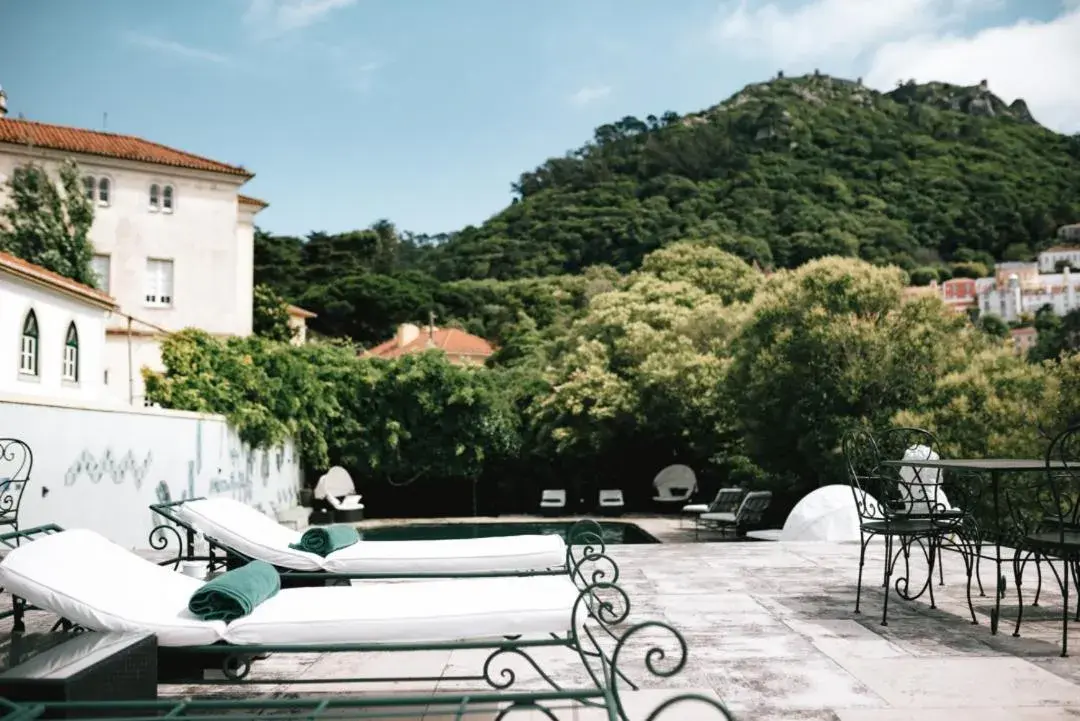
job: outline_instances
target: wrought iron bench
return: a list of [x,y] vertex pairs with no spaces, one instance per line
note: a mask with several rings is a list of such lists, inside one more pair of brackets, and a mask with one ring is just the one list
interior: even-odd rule
[[[26,486],[30,479],[33,465],[33,455],[29,446],[23,441],[12,438],[0,438],[0,530],[19,531],[19,513],[22,497]],[[19,538],[16,534],[13,541],[18,544]]]

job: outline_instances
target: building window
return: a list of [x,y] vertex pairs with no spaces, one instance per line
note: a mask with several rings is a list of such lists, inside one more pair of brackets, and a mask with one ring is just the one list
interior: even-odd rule
[[68,328],[65,342],[63,358],[62,375],[63,380],[77,382],[79,371],[79,356],[78,335],[75,323],[71,322]]
[[97,189],[97,198],[99,206],[108,206],[110,201],[110,191],[111,185],[110,180],[106,177],[98,178]]
[[174,197],[174,190],[172,185],[165,185],[162,190],[162,211],[166,213],[173,213]]
[[93,177],[87,176],[83,178],[83,183],[85,196],[88,200],[93,201],[95,196],[96,181]]
[[160,186],[157,184],[151,184],[149,192],[149,208],[151,212],[157,212],[160,208]]
[[91,269],[95,276],[96,287],[100,290],[106,293],[110,293],[111,260],[109,255],[105,254],[96,254],[92,256]]
[[172,305],[173,285],[173,260],[147,258],[146,271],[146,284],[145,305],[153,307],[168,307]]
[[35,312],[31,309],[26,315],[21,335],[19,373],[34,376],[38,376],[38,358],[39,330]]

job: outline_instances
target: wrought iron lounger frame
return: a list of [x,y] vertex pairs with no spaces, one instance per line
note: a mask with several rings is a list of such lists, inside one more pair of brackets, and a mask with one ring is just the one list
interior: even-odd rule
[[[319,585],[329,582],[385,578],[401,579],[472,578],[485,578],[568,574],[580,559],[575,558],[573,549],[575,545],[583,547],[582,557],[592,556],[596,564],[594,580],[606,580],[611,583],[617,583],[619,575],[618,565],[606,553],[606,546],[599,523],[590,519],[583,519],[573,523],[567,534],[566,554],[563,566],[546,569],[471,572],[349,573],[333,573],[325,571],[301,571],[277,566],[284,587]],[[172,553],[170,546],[175,544],[175,555],[158,565],[171,565],[175,570],[182,561],[206,562],[210,573],[242,565],[255,559],[231,546],[200,531],[178,516],[173,509],[188,502],[205,499],[201,497],[150,505],[150,509],[166,521],[152,528],[148,541],[154,550]],[[200,536],[206,541],[207,554],[196,553],[196,541]],[[599,568],[601,560],[606,569]]]
[[[618,701],[609,689],[593,691],[541,692],[506,694],[458,694],[350,697],[346,696],[316,696],[287,698],[265,697],[217,699],[181,699],[146,701],[119,701],[16,703],[0,698],[0,721],[35,721],[46,718],[62,718],[74,721],[91,718],[97,721],[158,721],[162,718],[197,719],[201,721],[293,721],[301,717],[307,721],[338,721],[354,719],[415,719],[416,707],[427,708],[426,714],[442,712],[439,717],[461,721],[479,713],[499,721],[533,713],[553,721],[575,717],[573,705],[589,701],[603,708],[609,721],[617,721],[619,716],[616,710]],[[695,693],[683,693],[671,697],[658,704],[647,717],[645,721],[665,721],[679,719],[685,706],[696,705],[716,710],[716,719],[734,720],[731,714],[715,700]]]
[[[612,719],[627,721],[620,694],[623,684],[634,691],[639,687],[619,667],[629,640],[642,634],[651,641],[644,653],[644,666],[653,677],[666,678],[677,674],[686,663],[688,648],[685,639],[674,627],[659,621],[643,621],[618,630],[630,613],[630,601],[625,591],[612,582],[595,579],[602,568],[589,573],[587,565],[607,558],[593,550],[576,561],[569,575],[579,592],[571,610],[570,628],[563,634],[552,633],[542,638],[505,637],[501,639],[434,643],[389,643],[282,645],[216,643],[211,645],[159,648],[159,681],[164,683],[219,684],[266,684],[268,679],[249,678],[254,663],[272,653],[291,654],[354,652],[412,652],[430,650],[490,650],[478,675],[390,677],[273,679],[272,683],[379,683],[409,681],[457,681],[482,682],[495,692],[512,692],[518,676],[508,663],[515,658],[522,660],[557,694],[580,692],[578,703],[607,708]],[[576,653],[592,685],[584,689],[567,689],[545,671],[532,654],[537,648],[560,648]],[[42,610],[13,595],[12,611],[0,614],[0,618],[13,617],[13,632],[25,632],[25,612]],[[31,543],[35,537],[63,531],[58,525],[51,524],[1,535],[0,542],[12,540],[15,533]],[[78,633],[86,630],[61,616],[52,629]],[[216,669],[221,671],[221,678],[206,678],[206,670]],[[652,640],[662,633],[663,641]]]

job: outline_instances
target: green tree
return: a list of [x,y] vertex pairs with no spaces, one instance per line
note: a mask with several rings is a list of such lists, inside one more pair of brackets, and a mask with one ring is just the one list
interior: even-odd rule
[[902,303],[903,273],[897,269],[878,269],[860,261],[829,258],[809,263],[798,270],[777,273],[751,303],[748,320],[733,343],[733,356],[726,384],[742,427],[749,456],[769,472],[801,479],[806,488],[843,478],[836,451],[844,431],[860,421],[880,427],[900,410],[916,406],[935,378],[962,364],[964,348],[981,345],[964,320],[949,312],[938,298],[925,297]]
[[993,314],[983,313],[979,318],[977,324],[980,329],[989,336],[999,339],[1006,339],[1009,335],[1009,325],[999,316]]
[[7,183],[8,202],[0,211],[0,249],[84,284],[95,286],[96,280],[91,266],[93,248],[88,237],[93,220],[93,204],[83,191],[79,168],[73,160],[65,160],[60,165],[56,182],[51,178],[45,168],[32,162],[15,168]]
[[290,319],[287,304],[270,286],[263,284],[254,285],[253,294],[253,332],[257,335],[277,342],[289,342],[294,336],[294,331],[289,324]]
[[644,258],[641,271],[653,275],[663,280],[687,282],[708,293],[719,296],[724,303],[750,300],[763,278],[760,272],[753,269],[737,256],[714,247],[702,244],[682,242],[673,244],[651,253]]

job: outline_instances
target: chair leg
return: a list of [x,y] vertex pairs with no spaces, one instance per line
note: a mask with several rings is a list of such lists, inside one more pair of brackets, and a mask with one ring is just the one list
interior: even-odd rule
[[854,613],[860,615],[861,588],[867,545],[874,535],[870,534],[866,534],[860,530],[860,552],[857,583],[857,592]]
[[1069,589],[1072,584],[1069,579],[1071,559],[1066,558],[1064,562],[1063,574],[1061,586],[1063,595],[1062,614],[1062,644],[1061,657],[1067,657],[1068,627],[1070,613],[1069,596]]
[[939,541],[937,548],[937,562],[939,577],[939,587],[944,585],[943,571],[942,556],[942,545]]
[[884,597],[881,626],[887,626],[887,615],[889,598],[890,594],[889,589],[889,583],[893,569],[892,537],[886,535],[886,554],[884,566]]

